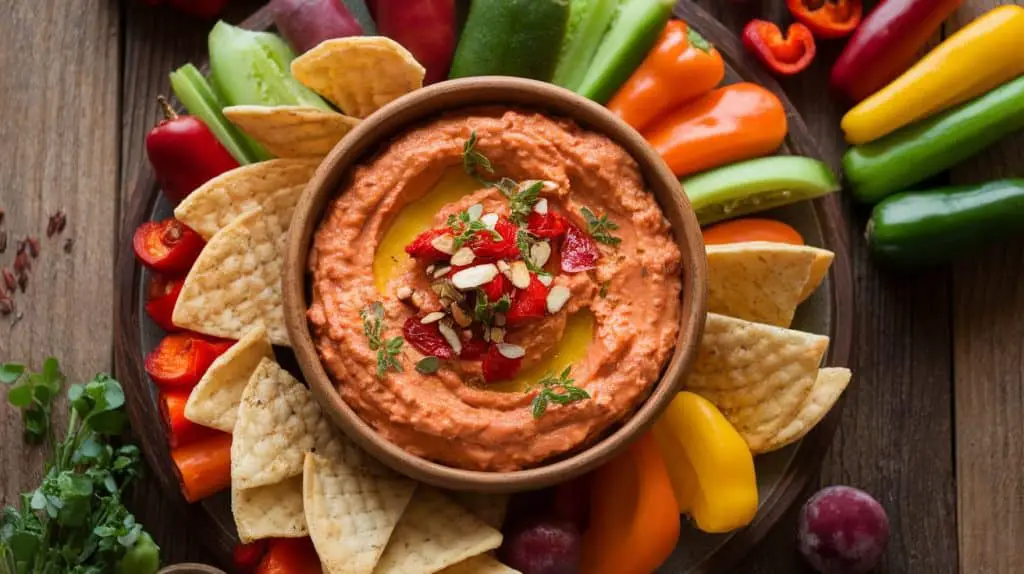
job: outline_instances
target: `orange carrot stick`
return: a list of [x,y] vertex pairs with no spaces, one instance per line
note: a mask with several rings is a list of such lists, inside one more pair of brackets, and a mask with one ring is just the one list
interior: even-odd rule
[[231,448],[232,438],[230,434],[219,432],[212,436],[171,450],[171,455],[176,467],[183,494],[188,502],[192,503],[201,500],[230,486]]

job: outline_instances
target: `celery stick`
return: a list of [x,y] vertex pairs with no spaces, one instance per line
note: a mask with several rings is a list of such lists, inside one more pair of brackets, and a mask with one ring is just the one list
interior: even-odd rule
[[614,17],[620,0],[571,0],[570,17],[567,30],[552,82],[568,89],[575,90],[581,85],[600,44]]
[[221,111],[223,107],[201,73],[191,64],[187,64],[170,74],[170,80],[173,91],[189,113],[203,121],[219,141],[242,166],[260,160],[250,147],[242,134],[223,115]]

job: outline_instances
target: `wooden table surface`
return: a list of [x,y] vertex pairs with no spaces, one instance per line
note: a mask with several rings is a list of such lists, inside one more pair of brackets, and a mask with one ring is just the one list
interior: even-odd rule
[[[841,424],[823,464],[819,485],[850,484],[872,492],[888,510],[893,533],[882,571],[898,573],[1020,573],[1024,557],[1024,243],[1016,240],[985,250],[952,265],[913,274],[887,273],[872,264],[863,241],[853,241],[856,311],[854,382],[843,400]],[[47,355],[56,355],[74,381],[112,369],[112,322],[115,244],[122,212],[143,154],[143,136],[159,117],[155,96],[168,92],[167,72],[186,61],[203,59],[208,25],[133,2],[110,0],[0,0],[0,204],[11,241],[29,233],[42,237],[42,252],[34,264],[27,293],[16,296],[20,320],[0,319],[0,361],[15,360],[38,366]],[[825,95],[827,72],[843,44],[824,42],[812,70],[783,84],[835,168],[844,146],[837,126],[842,109]],[[156,538],[168,562],[209,559],[203,547],[150,480],[135,491],[131,507]],[[20,447],[21,421],[7,406],[0,409],[0,494],[5,505],[38,482],[43,453]],[[790,513],[736,571],[770,573],[803,571],[795,546],[795,512]],[[951,171],[952,183],[1024,175],[1024,137],[1018,136]],[[738,6],[720,0],[699,1],[736,31],[753,16],[787,22],[782,0]],[[968,0],[943,29],[943,38],[1001,1]],[[61,207],[68,213],[68,226],[62,237],[45,239],[47,217]],[[860,237],[867,214],[846,202],[851,237]],[[226,18],[236,22],[259,5],[256,0],[234,0]],[[14,249],[0,256],[0,266],[11,266]],[[68,238],[74,240],[70,254],[63,249]]]

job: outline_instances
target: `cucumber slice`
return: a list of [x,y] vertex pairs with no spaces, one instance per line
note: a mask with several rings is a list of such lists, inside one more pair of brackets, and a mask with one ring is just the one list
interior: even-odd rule
[[671,16],[674,0],[625,0],[621,5],[607,33],[604,37],[577,92],[581,95],[603,104],[607,102],[637,68],[654,45]]
[[547,81],[551,79],[563,41],[570,10],[568,0],[473,0],[454,57],[449,78],[491,75],[515,76]]
[[260,160],[249,146],[244,136],[221,113],[223,106],[199,70],[190,62],[170,74],[170,81],[173,92],[182,103],[190,114],[197,117],[203,121],[219,141],[242,166]]
[[682,187],[688,197],[701,225],[815,198],[840,189],[839,182],[828,165],[820,161],[800,156],[772,156],[745,161],[714,169],[682,180]]
[[320,97],[294,79],[290,73],[290,64],[295,56],[285,42],[275,34],[244,30],[219,21],[210,33],[208,41],[212,83],[227,105],[262,105],[266,106],[297,105],[311,106],[324,110],[331,109]]
[[378,34],[375,22],[366,4],[365,0],[339,0],[348,10],[360,25],[363,30],[364,35],[372,36]]
[[552,79],[553,83],[571,90],[577,89],[582,83],[595,54],[617,11],[619,0],[571,0],[570,17],[558,62]]

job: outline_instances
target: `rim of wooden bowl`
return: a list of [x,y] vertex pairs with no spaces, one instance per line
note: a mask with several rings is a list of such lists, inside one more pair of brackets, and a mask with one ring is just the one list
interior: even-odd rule
[[[350,438],[369,453],[396,470],[422,482],[449,489],[494,492],[513,492],[545,487],[579,476],[602,464],[650,426],[673,399],[694,360],[706,317],[706,266],[701,230],[688,200],[672,172],[636,131],[598,104],[562,88],[538,81],[507,77],[476,77],[444,82],[415,91],[392,102],[362,122],[337,145],[320,166],[296,207],[289,233],[283,277],[285,321],[297,360],[319,403]],[[569,456],[529,469],[506,472],[482,472],[451,467],[415,456],[381,437],[344,402],[324,368],[312,340],[307,319],[307,259],[313,235],[330,201],[334,199],[349,171],[396,136],[443,113],[489,105],[530,109],[576,121],[581,127],[603,134],[628,151],[638,164],[647,184],[672,227],[674,238],[682,253],[681,328],[670,360],[649,396],[626,421],[607,435]]]

